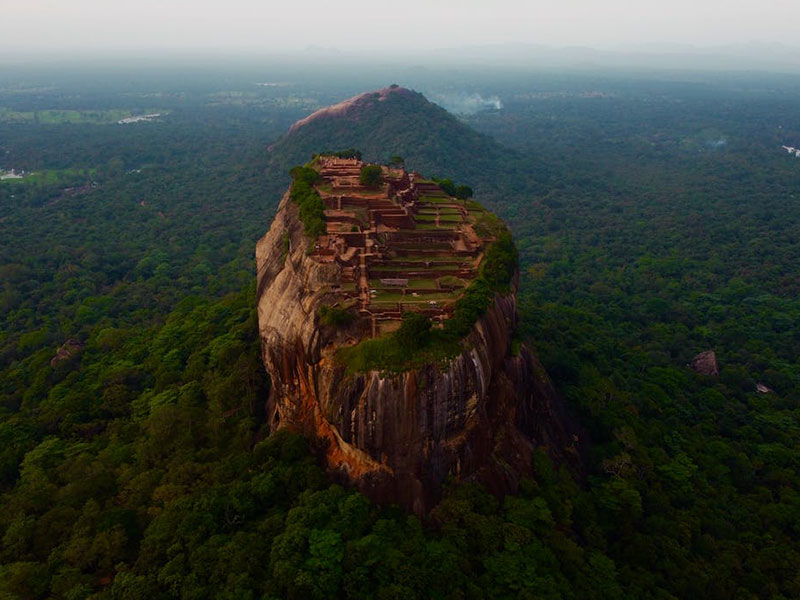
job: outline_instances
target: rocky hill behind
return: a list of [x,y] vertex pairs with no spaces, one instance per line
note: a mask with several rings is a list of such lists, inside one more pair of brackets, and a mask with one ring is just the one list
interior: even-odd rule
[[295,123],[282,138],[269,146],[269,170],[282,176],[294,165],[305,163],[314,153],[358,147],[367,161],[388,162],[392,156],[403,156],[407,168],[465,181],[487,195],[510,178],[524,177],[525,169],[518,164],[519,158],[513,151],[500,145],[491,138],[472,129],[442,108],[426,99],[422,94],[399,86],[391,86],[383,89],[362,94],[322,109]]

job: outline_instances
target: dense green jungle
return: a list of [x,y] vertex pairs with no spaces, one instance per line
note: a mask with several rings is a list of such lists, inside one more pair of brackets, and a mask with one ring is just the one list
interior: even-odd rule
[[[0,75],[0,170],[26,176],[0,179],[0,599],[25,599],[516,598],[789,599],[800,595],[800,160],[781,146],[800,147],[799,76],[751,73],[458,70],[275,66],[175,66],[146,70],[130,66],[53,65],[7,68]],[[253,252],[289,182],[287,140],[267,150],[293,123],[321,106],[394,82],[424,93],[456,116],[435,109],[440,127],[432,131],[428,108],[387,116],[383,134],[361,132],[374,161],[402,152],[411,168],[471,185],[477,198],[507,221],[519,250],[521,333],[542,361],[582,437],[585,468],[576,473],[540,454],[518,494],[499,500],[477,485],[448,485],[442,502],[423,518],[373,504],[357,492],[331,481],[304,438],[281,432],[270,436],[262,413],[270,385],[259,356]],[[688,366],[694,355],[714,349],[720,364],[719,376],[699,375]],[[295,145],[298,156],[326,150]],[[157,113],[161,116],[127,123],[118,120]]]

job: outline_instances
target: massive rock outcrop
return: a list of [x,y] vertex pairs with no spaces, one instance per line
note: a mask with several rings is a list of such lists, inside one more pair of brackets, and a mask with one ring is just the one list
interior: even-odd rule
[[286,133],[290,136],[303,127],[317,120],[324,120],[334,118],[357,118],[359,111],[367,109],[372,101],[383,102],[391,95],[413,97],[417,93],[395,85],[372,92],[366,92],[343,101],[320,109],[308,116],[295,122]]
[[530,473],[532,453],[538,445],[560,458],[575,458],[574,436],[567,433],[558,414],[554,391],[542,367],[524,345],[512,353],[512,340],[517,319],[515,292],[496,296],[488,311],[473,327],[463,351],[444,366],[429,365],[397,374],[370,372],[351,374],[335,359],[337,350],[370,335],[361,319],[346,327],[325,326],[318,317],[318,309],[334,300],[333,290],[341,275],[337,262],[316,262],[309,254],[309,243],[295,205],[286,194],[268,232],[257,244],[258,312],[263,358],[272,382],[266,413],[273,429],[288,427],[317,441],[330,469],[357,485],[360,490],[380,503],[398,502],[421,514],[436,502],[444,479],[479,480],[498,495],[515,489],[521,477]]
[[490,137],[476,131],[438,105],[431,102],[420,93],[401,87],[387,87],[358,95],[317,111],[295,123],[284,135],[268,144],[267,169],[273,180],[283,182],[289,169],[296,164],[305,162],[312,154],[329,149],[358,148],[366,161],[384,161],[395,155],[403,156],[407,167],[467,182],[480,193],[485,204],[497,200],[501,189],[510,194],[515,194],[524,180],[531,176],[529,159],[522,161],[513,150],[503,147]]

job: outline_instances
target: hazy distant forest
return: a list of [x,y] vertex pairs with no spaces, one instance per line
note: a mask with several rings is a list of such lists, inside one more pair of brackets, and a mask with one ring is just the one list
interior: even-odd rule
[[[184,69],[114,73],[78,66],[71,69],[8,69],[0,73],[0,174],[25,171],[25,177],[0,182],[0,599],[417,598],[628,598],[787,599],[800,597],[800,161],[780,146],[800,146],[799,77],[759,74],[438,72],[409,69],[387,76],[375,70]],[[407,165],[431,175],[457,178],[509,223],[520,251],[522,328],[587,439],[584,474],[571,473],[542,455],[518,494],[499,501],[477,485],[449,485],[442,503],[423,519],[374,505],[354,491],[332,484],[302,437],[267,434],[262,410],[270,384],[260,360],[255,311],[254,244],[266,230],[290,176],[270,168],[266,147],[312,109],[395,82],[475,110],[458,117],[508,150],[482,159],[480,175],[434,172],[423,162]],[[719,377],[700,376],[687,366],[694,355],[710,348],[718,354]],[[462,139],[442,139],[435,153],[460,152]],[[121,119],[157,113],[159,117],[123,125]]]

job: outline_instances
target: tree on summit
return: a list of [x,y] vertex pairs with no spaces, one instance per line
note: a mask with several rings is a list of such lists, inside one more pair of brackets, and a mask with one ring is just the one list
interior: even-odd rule
[[426,345],[429,340],[432,324],[430,319],[423,314],[409,311],[403,314],[401,326],[395,333],[395,339],[402,348],[407,351],[413,351]]
[[466,185],[460,185],[456,187],[455,193],[455,197],[462,200],[465,200],[473,196],[473,192],[472,188]]
[[362,186],[372,188],[378,188],[382,183],[382,168],[378,165],[365,165],[361,170],[359,180]]

